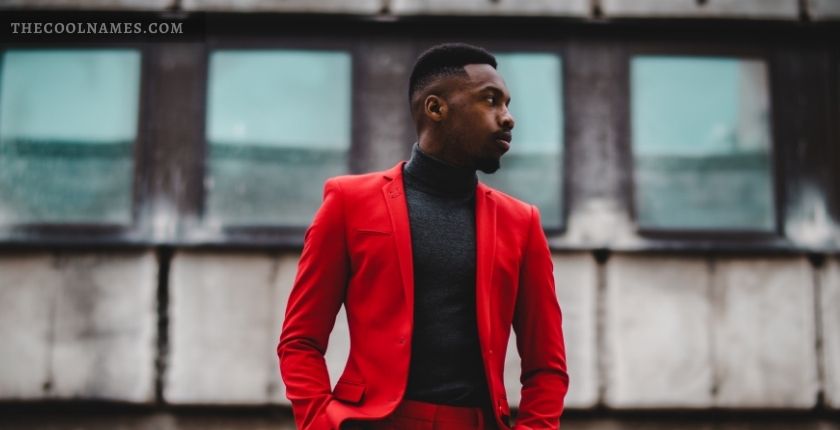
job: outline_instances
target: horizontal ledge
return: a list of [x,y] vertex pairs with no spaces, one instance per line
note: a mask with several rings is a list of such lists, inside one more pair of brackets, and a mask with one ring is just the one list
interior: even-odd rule
[[[120,237],[39,237],[7,239],[0,239],[0,252],[10,252],[30,250],[72,250],[89,251],[119,249],[169,248],[173,249],[233,251],[282,251],[299,252],[303,246],[303,232],[298,233],[282,233],[259,237],[246,235],[197,239],[155,241]],[[600,260],[613,253],[628,254],[714,255],[733,255],[786,256],[798,255],[816,259],[840,255],[840,248],[835,246],[815,247],[802,246],[782,241],[767,243],[735,243],[676,241],[648,241],[643,244],[628,245],[568,244],[558,238],[549,236],[549,249],[557,254],[572,253],[592,253]]]

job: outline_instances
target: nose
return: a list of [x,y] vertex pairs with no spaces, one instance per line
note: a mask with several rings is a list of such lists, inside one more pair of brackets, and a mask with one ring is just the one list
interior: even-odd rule
[[515,122],[514,118],[511,113],[506,106],[501,117],[500,126],[507,130],[511,130],[515,127]]

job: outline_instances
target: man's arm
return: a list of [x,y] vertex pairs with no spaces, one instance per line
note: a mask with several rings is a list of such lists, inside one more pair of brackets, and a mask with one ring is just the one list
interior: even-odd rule
[[517,347],[521,360],[521,380],[522,386],[519,411],[514,430],[559,429],[559,418],[563,410],[563,403],[569,382],[566,365],[561,312],[556,296],[551,256],[541,224],[537,207],[532,207],[528,239],[520,270],[520,283],[518,291],[513,326],[516,333]]
[[345,217],[343,199],[339,184],[331,179],[325,183],[323,202],[306,234],[297,274],[288,302],[279,343],[277,347],[281,375],[286,387],[286,396],[291,401],[297,427],[307,430],[323,410],[331,398],[331,387],[324,356],[335,320],[344,298],[349,269],[344,222]]

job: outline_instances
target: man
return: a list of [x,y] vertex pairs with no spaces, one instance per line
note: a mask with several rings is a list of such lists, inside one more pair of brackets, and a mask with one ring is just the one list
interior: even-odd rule
[[[383,172],[332,178],[325,183],[324,201],[307,232],[277,351],[282,375],[298,427],[307,430],[350,428],[381,429],[510,429],[510,414],[503,383],[505,354],[511,327],[516,331],[518,351],[522,360],[522,395],[515,429],[557,429],[568,385],[560,310],[555,294],[550,254],[536,208],[477,182],[476,170],[492,173],[500,167],[500,158],[510,147],[514,119],[508,110],[510,96],[492,55],[480,48],[463,44],[442,44],[423,53],[415,64],[409,84],[410,105],[418,136],[411,159]],[[332,391],[323,355],[337,314],[343,303],[347,314],[351,345],[347,365]]]

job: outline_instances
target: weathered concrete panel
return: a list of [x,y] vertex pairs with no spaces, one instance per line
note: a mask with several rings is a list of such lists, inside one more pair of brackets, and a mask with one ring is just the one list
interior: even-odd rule
[[820,281],[821,285],[820,304],[822,340],[822,358],[824,379],[823,384],[826,404],[831,408],[840,409],[840,259],[829,259],[821,272]]
[[[334,386],[344,369],[350,349],[350,341],[349,330],[345,311],[343,306],[337,315],[334,328],[331,333],[325,357],[326,363],[332,386]],[[275,285],[275,303],[278,310],[275,315],[274,347],[276,345],[280,335],[284,316],[289,297],[297,271],[297,265],[300,255],[295,253],[282,256],[278,272],[278,281]],[[275,352],[273,359],[276,377],[275,381],[279,386],[278,392],[270,400],[274,403],[290,404],[285,396],[285,390],[279,370],[279,362]]]
[[378,13],[383,7],[382,0],[356,0],[352,1],[334,0],[183,0],[182,6],[185,10],[206,11],[260,12],[286,12],[309,13],[348,13],[371,14]]
[[52,357],[54,392],[57,397],[105,398],[139,402],[154,400],[154,362],[156,350],[156,330],[157,260],[154,253],[148,252],[141,255],[70,255],[56,259],[55,266],[60,273],[62,284],[57,292],[55,337]]
[[[297,265],[300,255],[296,253],[284,253],[278,257],[276,272],[276,280],[273,284],[271,304],[272,308],[271,337],[272,346],[271,357],[272,371],[269,375],[268,388],[268,402],[287,405],[291,405],[285,395],[285,389],[279,369],[279,360],[276,353],[276,348],[280,336],[289,294],[292,288],[297,271]],[[328,346],[327,357],[332,352]]]
[[[296,273],[299,254],[223,253],[186,252],[177,254],[173,261],[170,278],[170,357],[165,379],[164,397],[168,402],[178,404],[259,404],[270,403],[287,404],[276,352],[286,306]],[[344,368],[349,351],[349,333],[343,308],[337,318],[325,357],[332,384],[337,380]]]
[[717,260],[714,272],[714,291],[715,303],[713,309],[715,371],[717,387],[716,405],[724,407],[764,407],[809,408],[815,405],[818,386],[815,330],[814,275],[808,262],[804,258],[788,259],[766,259],[734,258]]
[[0,312],[0,374],[0,399],[37,399],[47,395],[43,388],[50,378],[50,348],[52,335],[51,312],[55,305],[55,289],[60,282],[56,277],[56,271],[51,269],[51,258],[47,255],[0,255],[0,304],[3,308]]
[[816,20],[833,20],[840,19],[840,1],[834,0],[808,0],[808,7],[810,16]]
[[602,12],[609,17],[648,17],[652,18],[671,17],[714,18],[784,19],[795,20],[799,18],[799,9],[798,0],[709,0],[702,2],[695,0],[601,0]]
[[[556,291],[563,315],[563,327],[566,344],[567,362],[571,382],[565,405],[569,408],[586,408],[594,406],[598,399],[598,388],[596,322],[597,290],[596,277],[596,263],[590,254],[558,254],[553,257]],[[505,372],[505,383],[509,403],[515,406],[519,404],[521,397],[520,388],[521,362],[515,345],[515,335],[512,331],[506,357]]]
[[558,298],[563,312],[563,323],[567,354],[567,361],[570,377],[574,382],[570,387],[566,400],[567,408],[585,408],[594,407],[598,401],[598,387],[599,381],[597,357],[597,302],[598,298],[597,265],[592,254],[580,254],[556,255],[554,259],[554,274]]
[[185,252],[176,254],[172,262],[170,277],[170,354],[164,393],[165,399],[171,403],[261,404],[269,402],[277,390],[279,374],[277,369],[275,349],[278,333],[277,314],[281,312],[275,300],[275,286],[278,282],[282,259],[266,254]]
[[152,401],[154,397],[154,367],[156,331],[156,302],[157,268],[154,253],[147,252],[140,254],[72,254],[55,256],[36,254],[0,258],[0,294],[11,307],[3,316],[2,331],[9,331],[0,350],[4,362],[0,385],[4,398],[59,398],[104,399],[134,402]]
[[37,9],[45,8],[60,9],[84,9],[107,10],[160,10],[170,8],[174,5],[175,0],[2,0],[0,3],[0,8],[14,8]]
[[565,16],[588,16],[590,8],[589,0],[571,0],[565,1],[543,0],[499,0],[495,1],[483,0],[462,0],[458,1],[444,0],[391,0],[390,12],[398,15],[423,14],[435,15],[440,14],[475,15],[542,15]]
[[710,315],[708,262],[698,258],[687,258],[628,256],[616,256],[607,263],[606,310],[606,352],[606,363],[607,381],[606,402],[608,406],[618,408],[682,408],[707,407],[711,405],[712,378],[709,321]]

